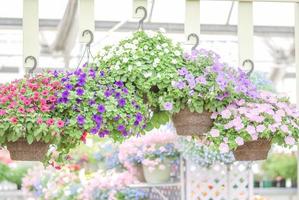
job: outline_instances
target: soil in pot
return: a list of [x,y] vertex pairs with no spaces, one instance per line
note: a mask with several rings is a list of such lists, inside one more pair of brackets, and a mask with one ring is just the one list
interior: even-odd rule
[[192,112],[187,109],[183,109],[178,113],[173,116],[173,122],[176,129],[178,135],[187,136],[197,136],[201,137],[202,136],[210,130],[213,124],[213,120],[211,118],[211,113],[209,112],[201,112],[203,113]]
[[[154,168],[152,168],[148,166],[143,165],[143,170],[145,179],[147,183],[155,184],[159,184],[166,183],[170,181],[171,173],[171,161],[169,160],[165,160],[158,166]],[[162,165],[163,167],[158,167]]]
[[42,142],[38,141],[40,142],[35,141],[31,144],[27,144],[29,143],[24,139],[20,139],[14,142],[8,142],[7,145],[7,149],[9,150],[10,154],[12,160],[21,161],[41,161],[44,159],[49,147],[49,144]]
[[234,151],[233,152],[234,156],[237,161],[248,161],[263,160],[267,159],[268,153],[271,147],[271,141],[266,139],[257,139],[259,140],[245,142],[244,145],[238,146],[236,150]]

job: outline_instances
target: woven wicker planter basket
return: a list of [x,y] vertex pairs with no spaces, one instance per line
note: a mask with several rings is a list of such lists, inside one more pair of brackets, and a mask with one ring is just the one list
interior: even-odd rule
[[173,116],[173,122],[176,129],[178,135],[189,136],[203,136],[204,133],[208,132],[211,128],[213,124],[213,122],[211,118],[211,113],[207,112],[200,113],[192,112],[191,112],[187,109],[183,109],[178,113]]
[[7,149],[9,150],[10,154],[12,160],[23,161],[42,161],[44,158],[48,150],[49,144],[47,144],[43,142],[33,142],[32,144],[28,144],[26,140],[24,139],[19,139],[18,141],[12,142],[7,143]]
[[259,140],[246,142],[245,141],[244,145],[239,146],[233,153],[237,161],[248,161],[263,160],[267,159],[268,153],[271,147],[271,141],[266,139],[257,139]]

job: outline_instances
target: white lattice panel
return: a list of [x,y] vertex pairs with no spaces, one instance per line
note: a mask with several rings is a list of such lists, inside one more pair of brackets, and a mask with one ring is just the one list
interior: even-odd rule
[[187,199],[190,200],[249,200],[250,194],[248,186],[249,186],[250,178],[251,174],[247,164],[234,164],[230,166],[227,166],[223,164],[217,164],[210,168],[202,168],[187,161]]

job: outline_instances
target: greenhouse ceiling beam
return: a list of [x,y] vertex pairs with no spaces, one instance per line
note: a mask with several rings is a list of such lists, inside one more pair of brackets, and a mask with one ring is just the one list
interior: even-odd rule
[[[293,36],[294,32],[294,27],[276,26],[255,26],[254,31],[255,35],[264,35],[268,36],[270,35],[281,36]],[[228,25],[206,24],[201,24],[201,30],[202,34],[237,35],[237,25]],[[169,33],[184,33],[184,23],[145,23],[143,27],[147,30],[158,30],[162,27]],[[22,29],[22,19],[18,18],[0,18],[0,29]],[[46,19],[40,19],[40,30],[56,30],[60,20]],[[95,26],[97,31],[107,31],[109,30],[119,23],[119,21],[96,21]],[[123,32],[129,32],[137,30],[137,22],[127,22],[117,30]]]

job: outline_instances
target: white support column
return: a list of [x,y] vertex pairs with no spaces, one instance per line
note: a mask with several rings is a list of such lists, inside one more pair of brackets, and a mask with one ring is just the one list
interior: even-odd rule
[[137,7],[141,6],[147,9],[148,11],[148,1],[146,0],[133,0],[132,6],[133,4],[132,11],[132,17],[135,19],[140,19],[143,15],[143,13],[141,12],[136,13],[135,11]]
[[251,59],[253,62],[253,32],[254,34],[253,25],[253,5],[252,1],[248,0],[247,1],[243,0],[239,0],[238,19],[238,32],[239,52],[239,65],[241,66],[243,61],[247,59]]
[[189,34],[194,33],[200,36],[200,0],[186,0],[185,5],[185,28],[184,26],[185,31],[186,41]]
[[83,36],[84,35],[82,35],[85,30],[89,30],[93,33],[94,33],[95,27],[94,8],[94,0],[80,0],[79,3],[79,10],[78,8],[79,14],[79,32],[80,42],[82,43],[86,43],[90,40],[90,36],[87,34]]
[[38,0],[24,0],[23,3],[23,66],[25,67],[20,70],[21,75],[25,74],[24,73],[24,68],[32,67],[33,65],[33,60],[29,59],[27,63],[25,63],[25,58],[29,56],[34,56],[37,60],[38,62],[39,50],[39,29],[38,8]]
[[[294,38],[295,44],[295,57],[296,75],[296,98],[297,108],[299,108],[299,2],[298,2],[296,3],[295,4],[295,40]],[[298,147],[297,154],[297,158],[298,168],[297,172],[299,175],[299,145]],[[298,197],[297,197],[299,200],[299,189],[297,189],[297,193]],[[299,177],[298,175],[297,185],[299,186]]]

